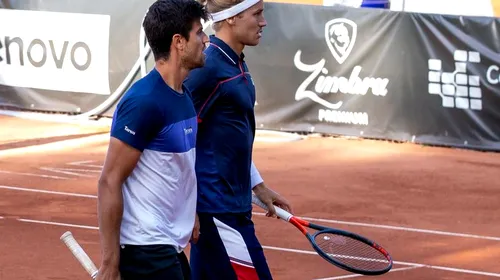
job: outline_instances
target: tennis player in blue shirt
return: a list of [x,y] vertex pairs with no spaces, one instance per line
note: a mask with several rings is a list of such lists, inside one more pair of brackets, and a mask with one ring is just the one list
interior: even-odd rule
[[252,153],[255,131],[254,105],[256,100],[254,84],[244,59],[243,50],[245,46],[254,46],[258,44],[266,21],[263,15],[263,0],[245,0],[241,2],[229,0],[208,0],[206,7],[213,17],[215,36],[210,36],[210,44],[206,51],[206,63],[204,67],[193,70],[185,81],[186,86],[192,94],[197,113],[199,125],[197,140],[197,153],[196,168],[198,184],[198,210],[199,235],[194,230],[190,256],[190,260],[193,279],[200,280],[272,279],[262,248],[255,234],[254,225],[251,219],[252,204],[251,200],[252,190],[271,209],[267,216],[275,216],[274,204],[291,211],[289,203],[275,192],[267,188],[252,161]]
[[132,86],[117,105],[111,129],[111,137],[103,169],[98,184],[98,215],[101,244],[101,263],[97,280],[175,280],[190,279],[190,267],[183,251],[189,242],[195,222],[197,190],[195,167],[195,148],[197,128],[197,116],[189,93],[183,85],[183,81],[190,70],[204,65],[205,57],[203,51],[208,39],[202,28],[201,19],[207,20],[206,12],[201,4],[192,0],[158,0],[150,7],[143,22],[144,30],[155,60],[155,68]]

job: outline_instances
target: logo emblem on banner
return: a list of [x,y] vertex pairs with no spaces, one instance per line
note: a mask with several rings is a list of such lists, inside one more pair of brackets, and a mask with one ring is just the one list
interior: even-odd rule
[[[297,69],[310,74],[298,87],[295,94],[295,100],[299,101],[307,98],[325,107],[318,110],[318,120],[322,122],[361,125],[369,125],[369,116],[367,112],[353,112],[348,109],[343,108],[345,100],[350,95],[362,97],[370,93],[375,96],[382,97],[386,96],[388,92],[387,87],[389,83],[389,79],[370,76],[363,76],[363,67],[359,65],[354,66],[349,75],[343,76],[332,75],[327,67],[326,59],[322,57],[319,62],[312,64],[306,64],[301,61],[302,50],[298,50],[294,57],[294,64]],[[351,20],[344,18],[337,18],[327,22],[324,27],[324,33],[327,46],[336,61],[341,64],[347,60],[353,49],[356,41],[358,29],[357,24]]]
[[442,100],[442,106],[448,108],[470,109],[475,110],[482,110],[482,93],[480,87],[480,77],[476,75],[467,75],[467,67],[468,63],[480,63],[481,61],[479,52],[460,50],[456,50],[454,53],[455,69],[451,72],[442,72],[442,61],[438,59],[429,59],[428,64],[429,72],[428,77],[429,81],[428,92],[431,94],[440,95]]
[[340,65],[347,59],[351,52],[354,46],[356,40],[357,32],[357,24],[349,19],[341,18],[339,19],[333,19],[326,23],[325,28],[325,37],[327,45],[331,52],[333,56]]

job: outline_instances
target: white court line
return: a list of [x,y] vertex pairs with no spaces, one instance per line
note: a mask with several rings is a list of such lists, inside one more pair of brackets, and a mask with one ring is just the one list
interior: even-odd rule
[[[436,266],[424,264],[413,263],[407,262],[393,261],[394,264],[405,265],[415,267],[425,268],[429,268],[439,270],[444,270],[454,272],[473,274],[480,275],[495,277],[500,278],[500,273],[493,273],[481,271],[469,270],[455,268],[440,266]],[[262,246],[263,248],[271,250],[290,252],[306,254],[317,255],[316,251],[311,251],[295,249],[282,248],[278,247],[268,246]]]
[[[422,265],[422,267],[434,269],[438,270],[442,270],[461,273],[475,274],[487,276],[496,277],[500,278],[500,273],[492,273],[481,271],[468,270],[464,269],[453,268],[441,266],[426,265]],[[393,262],[401,265],[420,266],[421,264],[407,262]]]
[[46,178],[62,180],[71,180],[72,178],[65,177],[55,176],[40,174],[29,173],[19,172],[15,172],[3,170],[0,170],[0,173],[18,175],[28,176],[37,177]]
[[[414,267],[429,268],[440,270],[444,270],[452,272],[465,273],[478,275],[489,276],[493,277],[500,278],[500,274],[481,271],[469,270],[447,267],[422,264],[403,262],[394,261],[394,264],[405,265]],[[63,223],[54,222],[28,219],[24,219],[18,218],[17,221],[29,223],[43,224],[50,225],[67,227],[80,228],[85,229],[98,230],[98,227],[92,226]],[[265,249],[280,251],[285,252],[291,252],[312,255],[318,255],[315,251],[304,250],[284,248],[271,246],[267,246],[263,245],[262,247]]]
[[88,160],[84,161],[79,161],[67,163],[69,165],[83,165],[88,163],[95,162],[92,160]]
[[96,195],[92,195],[73,193],[63,192],[44,190],[37,189],[21,188],[17,187],[7,186],[0,185],[0,189],[5,189],[19,191],[32,192],[49,194],[60,195],[90,198],[97,198],[97,196]]
[[[325,278],[318,278],[313,280],[331,280],[344,279],[360,277],[364,277],[366,275],[356,274],[349,274],[351,275],[346,275],[333,277]],[[410,270],[423,267],[424,266],[413,266],[409,267],[406,267],[394,269],[392,269],[388,272],[394,272],[401,271]]]
[[98,165],[90,164],[88,163],[96,162],[92,160],[88,160],[86,161],[80,161],[68,163],[66,164],[71,165],[79,166],[90,167],[101,168],[103,167],[102,165]]
[[51,169],[55,169],[65,171],[81,172],[92,173],[99,173],[102,171],[100,170],[92,169],[88,169],[70,168],[61,168],[58,167],[54,168],[49,168]]
[[[335,224],[342,224],[347,225],[358,226],[387,229],[414,232],[424,233],[449,236],[471,238],[487,240],[500,241],[500,237],[487,236],[468,234],[441,231],[422,229],[403,227],[383,225],[353,222],[349,222],[336,220],[322,219],[308,217],[304,217],[296,216],[299,218],[310,221],[315,222],[319,222]],[[256,212],[252,214],[254,215],[265,216],[265,213]]]
[[18,118],[31,120],[42,121],[54,122],[58,123],[73,124],[108,128],[111,124],[111,118],[103,118],[96,120],[78,118],[78,116],[72,117],[65,114],[51,114],[32,112],[18,111],[4,110],[0,110],[0,115],[4,115],[11,116]]
[[[352,222],[324,219],[296,216],[305,220],[313,221],[336,224],[343,224],[348,225],[369,227],[376,228],[381,228],[385,229],[406,231],[432,234],[459,237],[487,240],[500,241],[500,237],[485,236],[459,233],[440,231],[421,229],[383,225]],[[43,193],[60,195],[77,196],[85,197],[90,198],[97,198],[97,195],[88,195],[75,193],[65,192],[56,192],[44,190],[25,188],[6,186],[0,186],[0,188],[22,191],[38,192]],[[252,212],[252,215],[259,216],[265,216],[265,213],[259,212]]]
[[3,150],[0,151],[0,157],[19,156],[23,156],[29,153],[38,153],[46,154],[50,151],[51,152],[61,151],[66,149],[86,147],[90,143],[97,143],[102,142],[109,141],[109,133],[104,133],[72,139],[58,141],[42,144]]
[[58,168],[46,167],[39,167],[40,170],[63,174],[68,175],[70,175],[90,178],[95,177],[91,175],[78,173],[74,172],[66,171],[62,169]]
[[77,228],[90,229],[94,230],[98,230],[99,228],[94,226],[78,225],[75,224],[61,223],[46,221],[35,220],[29,219],[16,219],[21,222],[33,223],[49,225],[63,226]]

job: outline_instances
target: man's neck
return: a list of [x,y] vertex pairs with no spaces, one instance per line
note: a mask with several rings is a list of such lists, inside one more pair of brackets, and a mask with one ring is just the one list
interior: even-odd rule
[[172,59],[167,60],[169,61],[158,61],[154,64],[156,69],[162,77],[166,84],[171,88],[179,93],[183,93],[182,86],[183,83],[188,74],[188,70],[180,66],[180,62],[176,61]]
[[222,30],[218,32],[216,32],[215,36],[226,43],[239,57],[242,53],[245,46],[245,45],[239,42],[235,39],[231,35],[230,33],[225,31],[226,30]]

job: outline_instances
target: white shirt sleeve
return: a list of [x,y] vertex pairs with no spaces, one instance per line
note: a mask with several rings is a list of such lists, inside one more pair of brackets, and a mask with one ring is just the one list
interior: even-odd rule
[[255,165],[252,160],[251,167],[251,183],[252,189],[257,185],[263,182],[263,180],[258,171]]

